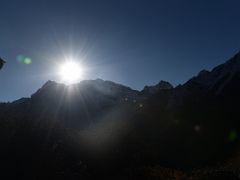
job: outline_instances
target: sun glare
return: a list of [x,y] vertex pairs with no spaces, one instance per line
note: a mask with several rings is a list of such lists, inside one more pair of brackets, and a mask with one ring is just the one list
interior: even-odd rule
[[68,84],[73,84],[78,82],[82,79],[83,73],[83,67],[78,63],[74,61],[70,61],[70,60],[60,65],[59,70],[59,74],[61,78],[61,81]]

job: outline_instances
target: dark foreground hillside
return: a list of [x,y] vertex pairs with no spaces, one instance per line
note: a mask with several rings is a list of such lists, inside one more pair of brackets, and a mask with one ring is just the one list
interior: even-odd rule
[[240,93],[240,55],[239,53],[225,63],[218,66],[211,71],[204,70],[184,84],[174,88],[169,82],[161,81],[155,86],[147,86],[141,91],[136,91],[124,86],[109,81],[95,80],[83,81],[79,84],[68,86],[49,81],[29,98],[25,98],[9,103],[0,103],[0,161],[1,165],[0,174],[4,179],[12,178],[19,179],[230,179],[238,179],[240,174],[239,134],[240,130],[239,111]]

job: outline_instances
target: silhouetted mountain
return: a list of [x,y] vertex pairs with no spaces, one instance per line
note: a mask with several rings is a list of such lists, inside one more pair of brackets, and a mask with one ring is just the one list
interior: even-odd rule
[[185,85],[186,86],[192,86],[192,84],[194,84],[204,88],[208,90],[211,90],[211,88],[214,88],[218,85],[216,84],[220,84],[223,85],[216,90],[220,93],[221,89],[227,82],[232,80],[234,77],[235,76],[239,74],[240,70],[240,53],[237,53],[236,55],[225,63],[220,65],[216,67],[211,71],[210,72],[205,70],[201,71],[198,75],[199,76],[194,77],[188,81]]
[[169,82],[163,81],[161,80],[157,85],[153,86],[145,86],[143,90],[141,92],[142,94],[149,95],[154,94],[161,90],[166,90],[173,89],[173,87]]
[[119,106],[127,100],[132,101],[138,99],[138,92],[122,85],[117,84],[109,81],[105,81],[99,79],[95,80],[86,80],[74,85],[68,86],[51,81],[49,81],[40,88],[36,93],[32,95],[30,100],[31,106],[31,114],[34,113],[38,117],[44,113],[48,114],[48,118],[50,117],[62,122],[67,122],[68,125],[78,126],[82,126],[88,125],[92,122],[97,122],[100,117],[104,116],[104,114]]
[[[240,124],[236,117],[238,117],[238,104],[240,101],[239,91],[240,92],[240,57],[239,53],[225,63],[215,68],[209,72],[204,70],[184,84],[168,91],[160,91],[147,100],[147,106],[144,112],[144,119],[150,120],[149,130],[150,132],[138,134],[150,135],[150,133],[155,134],[160,130],[164,132],[162,135],[167,137],[164,144],[167,146],[166,151],[159,143],[159,148],[156,148],[160,155],[165,157],[168,162],[172,159],[172,163],[182,164],[196,166],[218,161],[225,158],[231,154],[233,149],[233,141],[236,142],[237,136],[229,141],[230,133],[238,134],[240,126]],[[178,149],[177,153],[174,151]],[[158,142],[152,142],[156,144]]]
[[222,90],[229,85],[229,83],[238,77],[240,72],[240,53],[237,53],[237,54],[225,63],[220,65],[216,67],[211,71],[204,70],[200,71],[198,75],[192,78],[184,84],[176,87],[172,96],[169,101],[168,107],[178,106],[182,104],[186,103],[186,101],[195,101],[202,100],[203,97],[211,94],[212,96],[216,96],[222,94]]
[[[95,80],[86,80],[76,84],[68,86],[51,81],[47,82],[35,93],[29,98],[23,98],[13,102],[0,104],[0,125],[1,151],[1,168],[9,175],[34,179],[52,178],[73,179],[104,179],[108,178],[131,179],[151,178],[153,172],[161,174],[170,170],[156,168],[160,166],[185,169],[191,169],[209,166],[215,166],[219,163],[223,164],[231,157],[236,157],[239,144],[238,134],[240,127],[238,116],[240,97],[240,52],[232,58],[210,71],[203,70],[184,84],[174,88],[170,83],[163,81],[154,86],[145,86],[142,91],[137,91],[125,86],[112,82],[99,79]],[[146,177],[142,173],[146,171],[149,173]],[[225,173],[226,177],[234,176]],[[194,171],[193,176],[199,173]]]

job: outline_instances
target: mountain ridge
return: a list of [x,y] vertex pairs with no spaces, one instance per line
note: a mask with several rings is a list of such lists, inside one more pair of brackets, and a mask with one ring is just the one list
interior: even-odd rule
[[213,68],[210,71],[206,70],[202,70],[195,76],[194,76],[181,85],[174,87],[168,82],[163,80],[159,81],[160,82],[155,85],[151,86],[146,86],[141,90],[135,90],[131,88],[121,84],[116,83],[112,81],[99,79],[100,78],[93,80],[82,80],[81,82],[71,85],[64,85],[64,84],[49,80],[41,87],[43,88],[51,84],[60,85],[65,86],[63,87],[80,86],[86,84],[99,84],[112,86],[108,88],[110,88],[115,86],[116,87],[127,89],[136,93],[143,93],[149,90],[148,94],[153,94],[159,91],[160,90],[175,89],[176,87],[183,86],[188,86],[188,84],[192,83],[196,83],[202,86],[211,86],[228,73],[230,72],[234,74],[235,73],[240,72],[240,51],[224,63],[217,66]]
[[[240,56],[238,52],[233,58],[209,71],[203,70],[185,83],[176,87],[165,81],[161,81],[155,86],[146,87],[145,91],[137,91],[123,85],[99,79],[82,81],[81,83],[68,86],[51,81],[47,81],[41,88],[29,98],[23,98],[11,103],[0,103],[0,137],[2,141],[0,152],[3,168],[9,167],[9,174],[13,171],[39,174],[43,177],[47,175],[58,177],[60,172],[64,175],[70,176],[75,173],[78,178],[83,176],[87,179],[95,179],[91,176],[104,179],[118,175],[125,176],[124,172],[141,173],[142,167],[154,167],[159,166],[186,169],[192,169],[223,164],[233,157],[239,157],[238,151],[240,144],[238,134],[240,130],[239,114],[240,90]],[[17,164],[13,169],[12,164]]]

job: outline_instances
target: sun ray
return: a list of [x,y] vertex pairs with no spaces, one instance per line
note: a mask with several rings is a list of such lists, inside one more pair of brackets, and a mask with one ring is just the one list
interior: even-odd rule
[[83,73],[84,69],[82,65],[81,65],[75,61],[70,59],[71,60],[68,60],[62,64],[60,65],[59,70],[59,74],[62,82],[68,84],[73,84],[78,82],[82,79],[83,75]]

